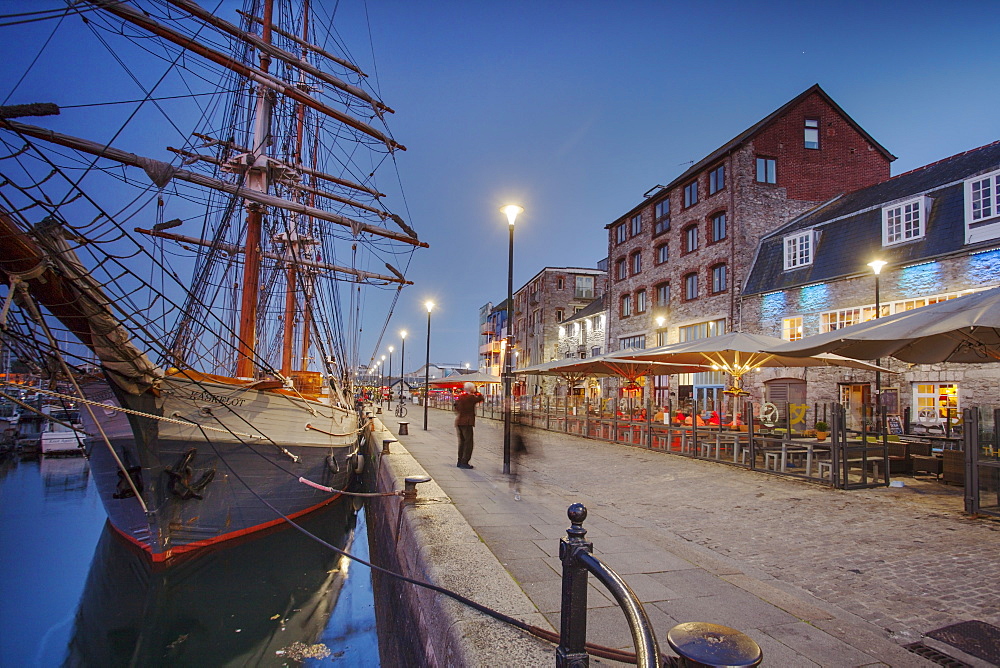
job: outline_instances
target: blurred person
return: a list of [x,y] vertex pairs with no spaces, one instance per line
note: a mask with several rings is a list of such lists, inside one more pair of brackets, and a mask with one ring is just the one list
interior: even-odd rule
[[453,409],[457,413],[455,423],[458,436],[458,459],[457,468],[472,469],[475,468],[470,462],[474,446],[475,409],[477,404],[485,399],[483,395],[478,392],[474,384],[467,381],[464,385],[464,390],[454,401]]

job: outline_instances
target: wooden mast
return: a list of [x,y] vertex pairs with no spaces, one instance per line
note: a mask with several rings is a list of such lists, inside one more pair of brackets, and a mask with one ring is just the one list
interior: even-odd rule
[[[251,202],[247,205],[247,231],[244,255],[244,264],[236,370],[235,376],[243,378],[254,376],[253,358],[256,345],[256,330],[257,308],[260,290],[261,247],[263,208],[259,203]],[[270,131],[272,105],[266,88],[259,85],[255,117],[254,139],[252,148],[253,164],[247,175],[247,184],[250,189],[266,193],[268,189],[267,148],[271,140]],[[262,38],[265,43],[270,43],[273,0],[266,0],[265,5]],[[266,74],[270,65],[270,55],[263,50],[260,55],[260,70]]]

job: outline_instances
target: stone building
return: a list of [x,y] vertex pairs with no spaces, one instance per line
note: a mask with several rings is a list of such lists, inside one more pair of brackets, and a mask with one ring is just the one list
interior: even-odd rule
[[[608,351],[629,347],[642,348],[712,336],[740,327],[737,296],[750,268],[760,237],[825,200],[887,180],[893,156],[867,133],[816,84],[700,160],[665,186],[659,185],[646,192],[642,201],[607,226],[609,243]],[[677,399],[692,397],[712,403],[724,387],[724,379],[717,373],[678,376],[679,386],[670,390]],[[667,377],[656,379],[657,396],[667,395]]]
[[558,337],[555,358],[577,358],[581,359],[598,356],[605,352],[606,340],[606,325],[607,313],[603,297],[594,300],[588,305],[562,321],[558,329]]
[[[515,368],[521,368],[558,358],[559,327],[561,322],[575,314],[603,295],[605,275],[600,269],[566,267],[545,267],[514,293],[513,323],[512,330],[515,348]],[[549,385],[542,379],[532,376],[530,388],[524,384],[529,381],[519,380],[518,392],[534,393]]]
[[[793,340],[871,319],[876,313],[876,276],[869,263],[877,260],[886,263],[878,275],[878,312],[884,316],[955,297],[976,290],[1000,286],[1000,141],[911,171],[850,194],[835,196],[763,237],[742,293],[743,319],[754,331]],[[909,365],[883,359],[896,373],[881,373],[882,403],[893,413],[910,416],[910,423],[938,424],[958,408],[1000,397],[1000,365]],[[874,400],[875,374],[844,369],[768,369],[752,376],[748,388],[757,399],[803,403],[841,401],[858,419],[858,407]]]

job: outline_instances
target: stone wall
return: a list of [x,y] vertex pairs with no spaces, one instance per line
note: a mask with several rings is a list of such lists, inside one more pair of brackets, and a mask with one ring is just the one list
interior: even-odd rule
[[[375,497],[367,502],[370,550],[374,564],[414,579],[449,589],[513,617],[538,611],[435,482],[420,483],[416,502],[404,503],[400,496]],[[381,575],[374,579],[379,633],[398,634],[400,651],[410,653],[402,657],[383,657],[384,665],[458,666],[515,665],[551,665],[555,648],[436,592]],[[392,443],[390,455],[382,455],[382,440],[395,438],[377,419],[367,435],[367,466],[377,492],[403,490],[405,477],[428,475],[401,443]]]

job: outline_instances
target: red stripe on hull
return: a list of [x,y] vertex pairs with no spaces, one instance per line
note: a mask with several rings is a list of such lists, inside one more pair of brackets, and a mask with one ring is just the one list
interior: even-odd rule
[[[285,523],[284,517],[228,533],[212,538],[187,544],[159,553],[154,553],[150,546],[123,532],[111,522],[113,529],[148,555],[154,563],[166,561],[176,556],[191,552],[267,529]],[[339,493],[318,504],[287,516],[288,519],[294,519],[319,509],[340,498],[343,493]]]

